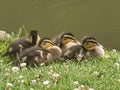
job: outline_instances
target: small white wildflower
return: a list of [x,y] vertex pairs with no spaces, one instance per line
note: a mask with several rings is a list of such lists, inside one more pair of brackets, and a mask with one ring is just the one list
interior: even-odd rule
[[48,85],[50,83],[49,80],[45,80],[47,81],[43,81],[43,85]]
[[12,90],[10,89],[14,86],[10,83],[7,83],[6,88],[5,90]]
[[21,79],[21,83],[24,83],[26,81],[22,80]]
[[119,68],[120,64],[116,62],[114,65],[116,68]]
[[35,90],[32,88],[30,88],[30,90]]
[[22,79],[23,80],[18,80],[19,83],[23,83],[26,82]]
[[93,88],[89,88],[89,90],[95,90]]
[[38,82],[36,80],[32,80],[32,83],[35,84]]
[[117,52],[117,50],[115,49],[111,50],[114,52]]
[[20,67],[24,68],[22,67],[26,67],[27,64],[25,63],[21,63],[20,66]]
[[4,75],[8,77],[9,75],[10,77],[10,73],[8,72],[7,71]]
[[81,85],[80,88],[84,89],[86,87],[83,85]]
[[52,77],[56,79],[59,79],[60,75],[56,73],[55,73],[51,75],[53,76]]
[[44,63],[39,64],[42,66],[46,64]]
[[77,82],[76,80],[74,83],[75,86],[78,86],[79,84],[78,80]]
[[20,69],[17,67],[12,67],[12,71],[15,72],[16,72]]
[[75,90],[80,90],[82,89],[76,88],[72,89]]
[[20,74],[19,79],[23,79],[23,75],[22,77]]
[[48,84],[51,83],[47,80],[45,81],[43,81],[43,86],[44,84],[45,89],[49,88],[50,85]]
[[13,84],[9,83],[7,83],[7,87],[13,87]]

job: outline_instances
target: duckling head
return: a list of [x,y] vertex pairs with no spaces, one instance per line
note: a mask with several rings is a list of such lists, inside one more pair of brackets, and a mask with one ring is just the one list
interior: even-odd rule
[[44,49],[47,50],[52,47],[54,46],[52,41],[50,40],[52,39],[46,38],[42,38],[39,43],[39,46]]
[[75,42],[76,40],[73,34],[71,33],[63,33],[61,36],[60,41],[61,39],[60,43],[60,47],[62,47],[62,46],[67,44],[71,42]]
[[82,46],[83,46],[85,50],[89,51],[94,49],[94,47],[98,45],[98,43],[94,37],[86,36],[84,38],[83,36],[82,42]]
[[31,30],[29,33],[29,37],[30,41],[32,44],[33,45],[38,45],[40,38],[39,34],[38,34],[37,30]]
[[84,48],[84,49],[88,51],[93,50],[96,46],[100,45],[94,37],[86,36],[82,39],[82,45]]

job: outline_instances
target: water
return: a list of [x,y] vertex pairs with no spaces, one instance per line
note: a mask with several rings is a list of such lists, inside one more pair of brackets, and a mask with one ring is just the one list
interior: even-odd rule
[[104,47],[109,48],[113,48],[120,49],[120,44],[119,40],[120,36],[119,37],[120,31],[120,4],[119,6],[120,1],[118,0],[1,0],[0,3],[0,29],[6,30],[6,31],[10,33],[14,31],[15,32],[24,24],[27,30],[35,29],[39,30],[40,36],[49,37],[53,37],[54,35],[64,31],[65,32],[72,32],[76,37],[79,41],[85,35],[90,35],[96,37],[98,40]]

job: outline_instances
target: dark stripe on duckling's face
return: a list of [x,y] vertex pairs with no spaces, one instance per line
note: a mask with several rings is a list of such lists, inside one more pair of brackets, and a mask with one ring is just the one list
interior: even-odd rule
[[66,33],[62,35],[61,38],[60,46],[64,45],[70,42],[75,42],[76,39],[75,38],[71,33]]
[[97,42],[91,41],[86,41],[85,43],[84,41],[83,47],[87,50],[93,50],[96,45],[97,47]]
[[88,36],[86,36],[82,38],[82,46],[86,41],[90,41],[97,42],[97,41],[94,37]]

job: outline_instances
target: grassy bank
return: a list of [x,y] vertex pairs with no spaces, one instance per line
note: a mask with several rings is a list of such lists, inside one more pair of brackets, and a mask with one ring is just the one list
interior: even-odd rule
[[[72,62],[74,61],[60,62],[56,63],[54,62],[49,65],[45,66],[47,65],[42,64],[38,67],[34,68],[31,68],[27,69],[27,68],[22,66],[20,67],[14,67],[9,61],[11,60],[8,58],[4,58],[0,57],[0,90],[46,90],[44,89],[51,90],[119,90],[120,88],[120,52],[119,52],[115,50],[106,50],[106,54],[105,58],[98,58],[90,60],[87,59],[81,62]],[[12,39],[8,39],[0,42],[0,52],[1,54],[5,51],[6,47],[9,43],[10,42],[16,38],[16,34],[15,36],[14,34]]]

